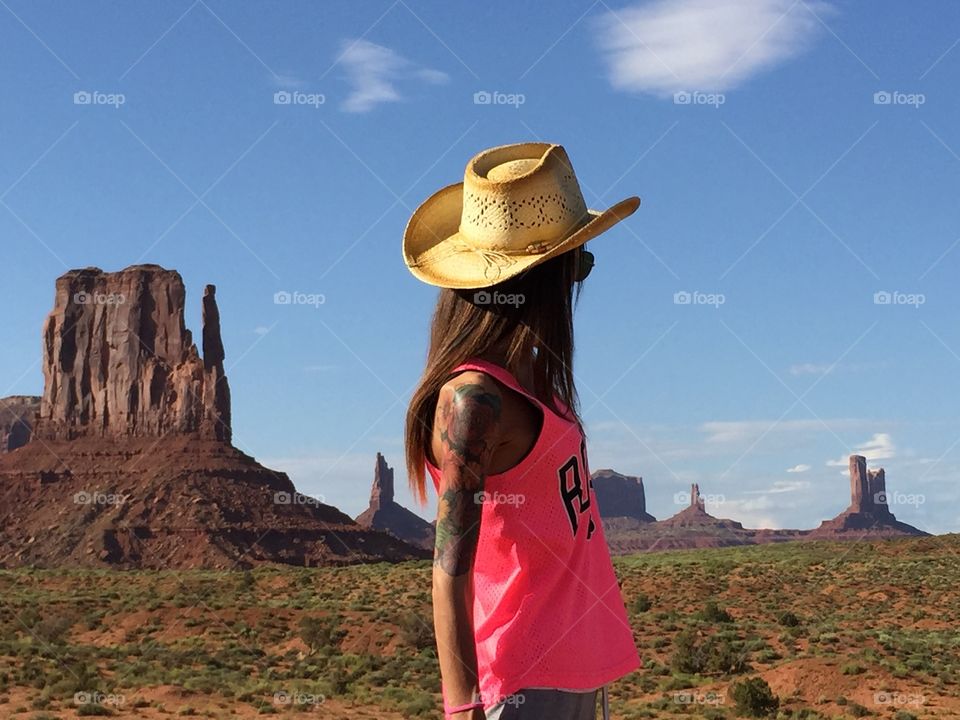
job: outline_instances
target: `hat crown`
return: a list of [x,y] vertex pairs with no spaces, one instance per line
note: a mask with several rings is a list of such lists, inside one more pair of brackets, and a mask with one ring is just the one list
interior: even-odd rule
[[496,251],[544,252],[591,218],[569,159],[563,146],[544,143],[523,143],[495,148],[475,156],[467,166],[464,177],[462,210],[459,230],[462,237],[478,248]]

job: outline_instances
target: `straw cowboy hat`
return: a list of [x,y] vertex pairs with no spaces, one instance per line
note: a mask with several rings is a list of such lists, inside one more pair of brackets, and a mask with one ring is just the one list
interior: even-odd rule
[[562,146],[548,143],[521,143],[492,148],[479,153],[467,163],[463,182],[445,187],[432,195],[415,210],[406,227],[403,239],[404,260],[413,275],[428,284],[449,288],[470,289],[488,287],[504,281],[562,253],[580,246],[635,212],[640,203],[639,197],[630,197],[601,212],[587,208],[567,153]]

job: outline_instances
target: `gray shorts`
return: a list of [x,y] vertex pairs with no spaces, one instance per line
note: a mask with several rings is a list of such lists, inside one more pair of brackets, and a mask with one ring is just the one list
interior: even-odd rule
[[582,692],[555,689],[532,688],[521,690],[485,711],[486,720],[595,720],[598,689]]

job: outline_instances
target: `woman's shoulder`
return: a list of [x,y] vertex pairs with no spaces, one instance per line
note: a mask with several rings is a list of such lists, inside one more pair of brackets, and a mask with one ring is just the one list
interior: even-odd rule
[[454,389],[463,385],[477,385],[486,386],[494,388],[498,387],[499,383],[493,375],[480,369],[465,368],[463,369],[455,369],[448,378],[442,387]]
[[451,401],[472,398],[490,401],[495,401],[498,405],[502,403],[503,388],[500,382],[488,373],[479,370],[465,369],[457,372],[449,378],[440,389],[438,401],[438,407],[446,400]]

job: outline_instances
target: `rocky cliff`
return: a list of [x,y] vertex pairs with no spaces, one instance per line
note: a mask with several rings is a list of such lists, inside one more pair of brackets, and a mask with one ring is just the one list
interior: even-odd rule
[[43,363],[44,389],[36,435],[46,439],[72,439],[80,437],[157,437],[171,432],[230,442],[230,396],[223,365],[224,356],[214,285],[207,285],[203,299],[202,359],[184,322],[185,288],[179,273],[153,265],[137,265],[111,274],[94,267],[70,271],[56,280],[55,303],[43,327]]
[[356,518],[356,522],[364,527],[385,531],[407,542],[419,547],[432,550],[435,542],[435,528],[429,523],[394,500],[394,471],[387,463],[383,455],[377,452],[369,507]]
[[425,558],[431,554],[380,531],[361,527],[337,509],[298,492],[286,474],[268,469],[231,445],[230,396],[223,364],[225,357],[214,287],[208,284],[203,296],[202,358],[184,322],[185,289],[179,274],[155,265],[137,265],[112,274],[93,268],[70,271],[57,280],[54,308],[43,327],[44,390],[33,438],[14,452],[0,455],[0,566],[107,566],[127,568],[242,568],[263,562],[317,565]]
[[41,397],[37,396],[10,396],[5,398],[0,398],[0,454],[10,452],[24,445],[30,440],[39,410]]

